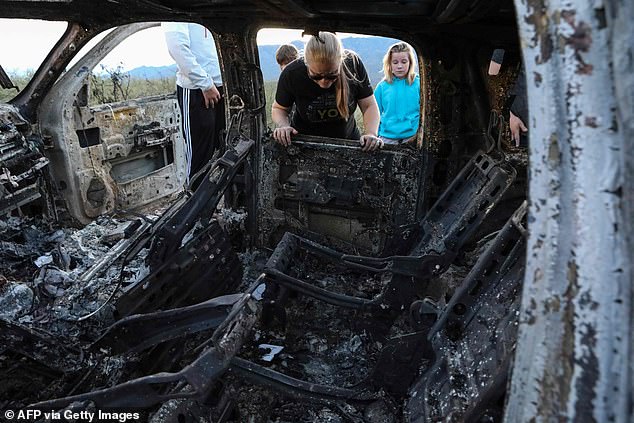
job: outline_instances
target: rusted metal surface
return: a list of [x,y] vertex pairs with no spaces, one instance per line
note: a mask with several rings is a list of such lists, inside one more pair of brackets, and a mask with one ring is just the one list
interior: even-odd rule
[[51,170],[58,189],[71,216],[83,223],[87,223],[99,215],[122,209],[130,209],[144,205],[183,189],[185,178],[184,142],[181,134],[178,107],[174,96],[160,96],[90,107],[87,103],[91,70],[115,47],[124,39],[136,32],[156,25],[154,22],[121,27],[111,32],[62,77],[48,93],[40,109],[39,129],[48,146],[46,153],[51,162]]
[[631,125],[632,109],[617,104],[615,78],[631,85],[632,75],[624,76],[622,66],[617,72],[610,47],[616,38],[609,25],[613,16],[632,16],[632,2],[612,2],[612,16],[606,14],[606,1],[532,1],[516,2],[527,80],[531,120],[528,124],[530,136],[530,189],[528,259],[521,311],[518,344],[506,420],[515,422],[564,420],[631,422],[632,392],[632,286],[630,237],[631,213],[623,194],[631,196],[631,165],[625,166],[624,156],[631,162],[631,144],[625,129]]
[[225,96],[227,119],[227,140],[232,143],[241,138],[245,137],[254,141],[255,145],[243,166],[239,168],[225,197],[225,204],[231,208],[245,207],[248,216],[245,223],[248,243],[252,245],[257,229],[257,195],[260,179],[258,163],[262,136],[266,131],[266,119],[264,83],[262,72],[258,65],[257,50],[255,46],[255,33],[247,27],[245,22],[241,22],[224,32],[216,36],[216,43],[223,68],[223,81],[225,92],[232,94]]

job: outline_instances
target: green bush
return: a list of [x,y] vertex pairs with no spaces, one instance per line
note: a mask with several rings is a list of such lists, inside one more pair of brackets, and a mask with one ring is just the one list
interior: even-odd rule
[[34,71],[31,69],[23,73],[12,73],[8,74],[14,85],[18,87],[19,90],[14,89],[16,88],[6,89],[0,89],[0,102],[4,103],[12,99],[17,95],[19,91],[23,89],[31,79],[33,77]]
[[[156,79],[138,78],[134,78],[120,68],[112,69],[108,69],[104,68],[101,75],[91,74],[91,88],[89,104],[94,105],[114,102],[157,95],[171,94],[175,92],[175,76]],[[32,69],[24,73],[13,73],[9,75],[13,83],[21,90],[26,86],[33,76],[34,72]],[[0,89],[0,102],[6,102],[15,97],[19,92],[13,88],[11,89]]]
[[172,94],[175,90],[175,76],[153,79],[133,78],[120,67],[113,69],[102,67],[103,72],[100,76],[94,73],[91,76],[91,90],[89,104],[92,105],[109,103],[157,95]]

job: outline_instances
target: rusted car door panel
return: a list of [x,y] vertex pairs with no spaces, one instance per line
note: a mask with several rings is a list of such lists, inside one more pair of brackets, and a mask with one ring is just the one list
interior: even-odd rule
[[47,156],[51,162],[51,170],[59,192],[64,199],[70,215],[81,222],[86,223],[99,215],[119,209],[130,209],[141,206],[181,190],[186,180],[184,146],[180,129],[180,113],[174,96],[158,96],[94,106],[88,106],[91,70],[124,39],[141,30],[157,25],[153,23],[143,23],[117,28],[110,33],[59,79],[42,103],[39,112],[41,133],[48,147]]

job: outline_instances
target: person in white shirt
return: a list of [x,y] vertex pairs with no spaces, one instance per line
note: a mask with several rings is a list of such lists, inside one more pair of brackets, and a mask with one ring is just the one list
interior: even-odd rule
[[162,24],[169,53],[176,63],[178,68],[176,76],[177,96],[182,116],[182,127],[186,145],[186,156],[189,176],[194,175],[210,160],[214,152],[220,145],[220,134],[225,126],[225,111],[220,66],[213,36],[209,30],[200,24],[192,23],[177,23],[167,22]]

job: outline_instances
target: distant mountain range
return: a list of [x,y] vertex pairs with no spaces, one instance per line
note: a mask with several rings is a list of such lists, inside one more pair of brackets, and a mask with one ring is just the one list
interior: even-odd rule
[[[377,37],[349,37],[341,40],[345,48],[354,51],[360,56],[365,65],[373,85],[375,85],[383,78],[382,67],[382,59],[389,46],[399,40],[389,38]],[[275,53],[279,45],[263,45],[258,47],[261,67],[265,81],[276,81],[279,77],[280,71],[275,59]],[[144,66],[133,69],[129,72],[131,77],[142,79],[158,79],[166,77],[168,78],[174,75],[176,71],[176,64],[158,67],[150,67]],[[304,46],[301,41],[293,41],[292,44],[296,45],[300,51]]]
[[154,79],[169,78],[175,75],[177,68],[176,64],[172,64],[172,65],[156,67],[147,66],[143,66],[135,68],[129,71],[129,73],[132,78],[145,79]]

